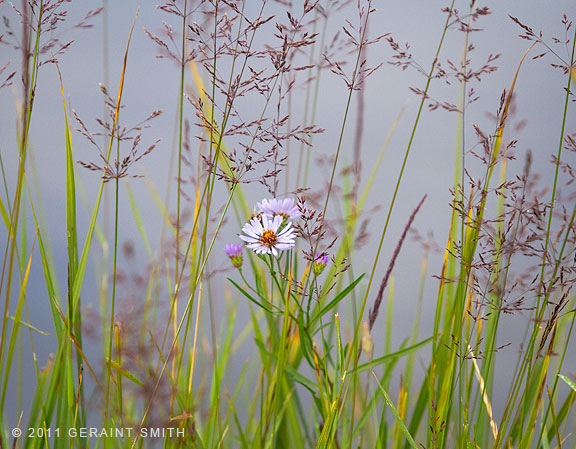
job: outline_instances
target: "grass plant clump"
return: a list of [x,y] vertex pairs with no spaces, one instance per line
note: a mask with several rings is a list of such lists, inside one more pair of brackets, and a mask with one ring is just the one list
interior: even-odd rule
[[[489,4],[453,1],[439,12],[434,36],[386,30],[382,17],[396,9],[370,0],[257,0],[166,0],[158,6],[130,10],[131,21],[122,23],[123,43],[109,41],[123,9],[106,0],[89,12],[70,0],[34,0],[10,3],[0,0],[1,27],[0,96],[14,99],[1,105],[10,135],[0,144],[2,240],[0,373],[0,448],[384,448],[407,449],[483,448],[567,448],[576,445],[575,293],[576,265],[576,131],[573,126],[576,79],[576,27],[566,13],[558,18],[555,37],[534,29],[515,15],[493,14]],[[94,119],[86,83],[76,99],[73,78],[89,75],[82,64],[71,65],[76,43],[91,41],[100,32],[103,51],[98,89],[104,114]],[[492,20],[505,20],[511,35],[518,34],[525,49],[511,55],[481,47]],[[538,83],[557,101],[548,117],[524,120],[536,98],[523,86],[531,80],[530,69],[550,74]],[[386,131],[381,130],[404,77],[415,83],[404,92],[416,100],[399,108]],[[523,136],[545,137],[547,159]],[[143,79],[156,73],[165,78],[145,92]],[[421,55],[419,42],[435,38],[430,54]],[[449,135],[451,155],[435,147]],[[150,73],[133,74],[143,57]],[[493,87],[502,68],[507,69],[504,85]],[[452,179],[438,192],[433,178]],[[139,107],[158,100],[145,114]]]

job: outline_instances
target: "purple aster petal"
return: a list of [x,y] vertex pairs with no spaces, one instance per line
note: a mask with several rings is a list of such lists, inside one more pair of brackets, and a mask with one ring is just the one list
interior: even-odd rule
[[264,214],[274,216],[281,216],[284,218],[294,219],[299,218],[301,214],[293,198],[287,198],[282,200],[274,198],[272,199],[265,199],[261,202],[257,203],[258,207],[262,210]]
[[229,257],[236,257],[241,255],[242,253],[242,245],[240,244],[226,244],[224,249],[226,253]]

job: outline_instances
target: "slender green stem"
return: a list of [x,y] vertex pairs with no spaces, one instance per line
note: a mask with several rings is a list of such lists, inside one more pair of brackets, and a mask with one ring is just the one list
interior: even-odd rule
[[[445,25],[435,56],[428,74],[425,88],[420,103],[415,121],[412,129],[403,161],[396,183],[393,195],[378,246],[365,295],[360,311],[358,322],[356,324],[354,335],[354,343],[356,341],[369,294],[379,259],[384,240],[399,189],[408,158],[419,123],[421,114],[425,103],[432,78],[444,40],[448,27],[448,18]],[[356,345],[353,343],[349,348],[346,365],[347,369],[352,358],[357,359],[357,357],[353,357]],[[450,7],[452,11],[455,1],[453,0]]]
[[[13,270],[20,212],[22,186],[24,181],[26,158],[33,105],[39,65],[39,59],[40,40],[44,10],[44,1],[40,0],[38,12],[34,50],[32,54],[32,71],[29,79],[29,48],[23,47],[23,54],[24,80],[30,79],[29,83],[24,83],[25,98],[27,99],[22,118],[23,129],[20,146],[18,172],[10,222],[4,255],[0,285],[0,295],[6,283],[5,306],[2,322],[2,331],[0,341],[0,364],[4,354],[6,328],[11,292],[12,274]],[[29,29],[25,29],[25,37],[29,34]],[[32,27],[27,22],[23,26]],[[8,262],[8,270],[5,269]]]
[[[107,375],[106,384],[105,405],[104,426],[108,429],[111,410],[110,391],[110,386],[112,375],[113,347],[115,324],[116,287],[117,285],[117,266],[118,244],[119,214],[119,173],[116,173],[115,184],[114,225],[113,258],[112,291],[110,314],[110,321],[108,338],[109,338],[107,354]],[[120,140],[117,141],[116,163],[120,164]],[[108,438],[104,438],[104,449],[107,447]],[[121,404],[119,404],[119,410],[121,410]],[[117,170],[119,165],[116,166]]]
[[184,7],[182,17],[182,31],[181,54],[180,84],[179,99],[178,124],[178,141],[177,196],[176,226],[175,275],[175,282],[176,284],[179,271],[180,243],[181,187],[183,134],[184,122],[183,115],[185,94],[184,87],[186,62],[186,40],[187,10],[188,0],[184,0]]

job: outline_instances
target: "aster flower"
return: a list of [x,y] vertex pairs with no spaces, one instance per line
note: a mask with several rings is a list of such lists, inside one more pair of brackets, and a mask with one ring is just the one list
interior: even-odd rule
[[278,251],[286,250],[295,246],[295,240],[294,229],[289,222],[280,229],[284,217],[278,215],[272,218],[266,215],[262,215],[261,219],[253,218],[248,223],[243,226],[242,231],[247,235],[240,235],[241,239],[247,242],[247,247],[259,254],[272,254],[278,257]]
[[238,244],[227,244],[224,249],[226,253],[230,259],[232,264],[237,268],[240,269],[242,265],[243,261],[242,250],[242,245]]
[[318,253],[315,258],[313,264],[313,271],[315,275],[320,275],[326,266],[329,260],[329,258],[327,254],[323,253]]
[[293,198],[279,199],[274,198],[272,199],[265,199],[260,202],[256,205],[261,209],[264,214],[272,216],[272,217],[279,216],[283,217],[285,219],[296,219],[300,217],[301,213],[296,204]]

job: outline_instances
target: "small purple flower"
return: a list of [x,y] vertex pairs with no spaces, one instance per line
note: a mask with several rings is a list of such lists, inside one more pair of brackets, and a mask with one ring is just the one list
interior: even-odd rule
[[241,244],[226,244],[225,247],[225,251],[234,266],[239,269],[241,268],[243,262],[242,249],[243,248]]
[[318,253],[315,258],[313,264],[313,271],[315,275],[320,275],[328,263],[329,259],[328,255],[325,253]]
[[287,220],[291,220],[300,218],[301,214],[293,198],[279,199],[274,198],[272,199],[265,199],[256,204],[262,211],[265,214],[273,217],[280,216]]
[[281,228],[284,218],[278,215],[273,218],[266,215],[262,215],[261,220],[257,217],[252,218],[249,223],[245,224],[242,229],[246,235],[238,236],[247,243],[247,247],[259,254],[271,254],[278,256],[278,251],[286,250],[295,246],[295,241],[294,230],[289,222]]

